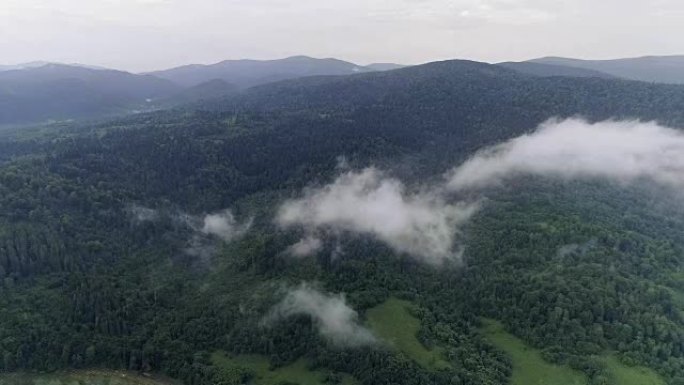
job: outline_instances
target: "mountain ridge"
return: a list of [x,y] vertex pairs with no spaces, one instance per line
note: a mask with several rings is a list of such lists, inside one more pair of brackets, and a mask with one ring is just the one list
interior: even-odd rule
[[617,78],[619,77],[602,72],[594,70],[577,67],[573,67],[565,65],[539,63],[537,62],[503,62],[501,63],[497,63],[497,65],[518,71],[519,72],[532,75],[545,77],[552,76],[581,77],[613,78]]
[[226,60],[211,64],[191,64],[159,71],[147,72],[152,75],[167,79],[186,86],[193,86],[214,79],[221,79],[243,88],[247,88],[275,81],[301,77],[327,75],[346,75],[374,71],[373,69],[350,62],[334,58],[315,58],[303,55],[297,55],[281,59],[265,60],[246,59]]
[[530,60],[527,62],[558,65],[588,69],[606,73],[615,76],[633,80],[652,82],[679,84],[684,84],[684,55],[678,55],[658,56],[653,55],[631,58],[610,59],[602,60],[589,60],[558,57],[546,57]]

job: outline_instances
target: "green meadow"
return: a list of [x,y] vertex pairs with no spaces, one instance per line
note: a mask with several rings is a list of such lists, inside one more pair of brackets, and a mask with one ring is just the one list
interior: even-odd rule
[[374,334],[393,347],[401,351],[426,369],[437,370],[449,367],[449,363],[445,361],[440,348],[428,349],[416,338],[421,326],[420,320],[411,314],[410,310],[413,305],[409,302],[392,298],[366,312],[367,324]]
[[[498,348],[505,352],[512,359],[513,369],[511,380],[512,385],[583,385],[589,383],[586,375],[565,365],[558,365],[547,362],[543,359],[539,350],[530,347],[518,338],[507,332],[498,321],[483,318],[483,326],[481,330],[488,340]],[[651,369],[643,367],[625,365],[614,354],[604,354],[600,359],[606,367],[610,380],[611,385],[665,385],[663,379]]]
[[613,355],[608,355],[602,358],[611,375],[611,379],[615,385],[666,385],[663,379],[656,373],[652,370],[648,368],[636,366],[628,366],[619,361],[618,358]]
[[543,359],[539,351],[528,346],[522,341],[504,330],[503,326],[498,321],[484,319],[482,330],[487,339],[498,348],[506,353],[511,358],[513,366],[513,371],[511,379],[511,385],[584,385],[588,383],[588,379],[583,373],[566,366],[557,365],[549,363]]

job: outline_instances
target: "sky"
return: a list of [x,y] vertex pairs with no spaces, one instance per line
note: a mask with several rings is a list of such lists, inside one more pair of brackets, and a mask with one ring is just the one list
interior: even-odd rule
[[167,68],[190,63],[212,63],[228,59],[273,59],[296,55],[319,57],[334,57],[362,64],[385,62],[412,64],[454,58],[493,62],[522,60],[544,56],[561,56],[594,59],[655,55],[684,54],[684,3],[680,0],[235,0],[0,0],[0,64],[14,64],[36,60],[88,64],[139,72]]

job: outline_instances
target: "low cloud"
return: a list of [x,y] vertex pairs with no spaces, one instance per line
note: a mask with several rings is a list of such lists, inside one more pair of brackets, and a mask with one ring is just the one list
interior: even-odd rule
[[457,260],[462,249],[458,244],[459,229],[469,220],[479,207],[478,203],[464,202],[451,203],[450,194],[463,191],[482,197],[484,189],[497,186],[517,177],[527,175],[568,179],[595,178],[626,184],[645,180],[677,189],[684,188],[684,133],[652,122],[628,121],[608,121],[593,123],[580,119],[549,120],[532,132],[480,151],[467,161],[447,174],[445,181],[423,191],[409,191],[399,180],[389,177],[373,167],[358,172],[347,171],[330,184],[320,188],[306,190],[303,198],[284,202],[277,215],[276,222],[283,227],[301,226],[308,236],[289,248],[290,254],[300,256],[312,254],[321,247],[319,234],[343,232],[371,235],[399,252],[410,254],[423,261],[436,265],[448,259]]
[[374,335],[359,323],[357,312],[347,305],[344,296],[340,294],[336,295],[323,293],[303,283],[299,288],[289,290],[281,302],[275,305],[266,319],[267,322],[273,322],[296,315],[306,315],[311,317],[316,325],[320,334],[334,344],[342,346],[359,346],[373,344],[377,341]]
[[287,251],[290,255],[297,257],[304,257],[312,255],[319,251],[322,248],[323,244],[322,240],[312,235],[309,235],[303,238],[298,242],[289,247]]
[[159,214],[157,210],[138,205],[135,204],[128,207],[128,210],[132,217],[134,221],[139,222],[146,222],[155,221],[159,218]]
[[519,137],[482,151],[450,173],[448,185],[451,190],[476,189],[496,185],[510,178],[526,174],[570,179],[577,178],[604,178],[623,183],[633,182],[640,179],[649,179],[666,186],[684,187],[684,135],[681,131],[661,126],[652,122],[626,121],[608,121],[592,124],[580,119],[570,119],[562,121],[549,121],[543,124],[533,133]]
[[244,234],[251,226],[252,221],[250,220],[242,224],[238,223],[230,210],[225,210],[221,212],[204,216],[200,230],[204,234],[218,237],[225,241],[229,241]]
[[[438,264],[447,259],[457,258],[459,253],[453,250],[458,228],[476,212],[478,205],[470,203],[447,204],[438,190],[412,193],[407,191],[405,187],[400,181],[386,176],[375,168],[368,168],[360,172],[348,172],[343,174],[332,183],[319,189],[312,189],[306,192],[303,198],[286,202],[281,206],[276,219],[277,223],[284,227],[301,226],[311,233],[318,229],[329,229],[371,235],[384,242],[397,251],[407,253],[429,263]],[[292,247],[304,251],[307,242],[304,240]]]
[[215,255],[218,249],[218,245],[205,237],[202,237],[196,234],[187,241],[186,246],[182,251],[187,255],[193,257],[197,260],[205,262],[209,261],[211,257]]
[[187,226],[196,232],[196,236],[215,237],[227,242],[235,239],[243,235],[248,231],[252,223],[251,219],[243,223],[238,223],[230,210],[224,210],[219,212],[205,215],[192,215],[181,213],[176,216],[177,221]]
[[212,256],[218,248],[215,237],[227,243],[238,238],[246,233],[252,225],[251,219],[243,223],[238,222],[230,210],[225,210],[215,213],[204,215],[193,215],[182,212],[174,211],[158,210],[137,205],[131,205],[128,209],[129,213],[135,222],[154,222],[160,220],[170,221],[178,229],[190,229],[192,233],[187,241],[187,245],[184,249],[185,254],[205,260]]
[[572,244],[564,245],[558,248],[556,255],[557,258],[562,259],[572,255],[577,254],[583,255],[592,249],[596,247],[597,243],[597,239],[592,239],[582,244]]
[[188,246],[184,250],[186,254],[202,260],[207,260],[217,252],[219,246],[214,240],[216,237],[224,242],[229,242],[238,238],[245,234],[250,228],[252,223],[251,219],[244,223],[239,223],[230,210],[223,210],[223,211],[202,216],[183,214],[178,215],[178,221],[192,229],[194,233],[188,242]]

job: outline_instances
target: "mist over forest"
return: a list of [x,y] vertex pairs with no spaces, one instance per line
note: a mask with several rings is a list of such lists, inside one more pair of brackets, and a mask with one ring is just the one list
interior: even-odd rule
[[[666,0],[646,7],[631,1],[615,4],[483,1],[362,2],[281,4],[277,2],[143,1],[50,3],[10,1],[0,6],[0,46],[6,56],[0,68],[0,385],[484,385],[684,385],[684,59],[667,51],[678,46],[680,5]],[[639,51],[662,54],[636,57]]]

